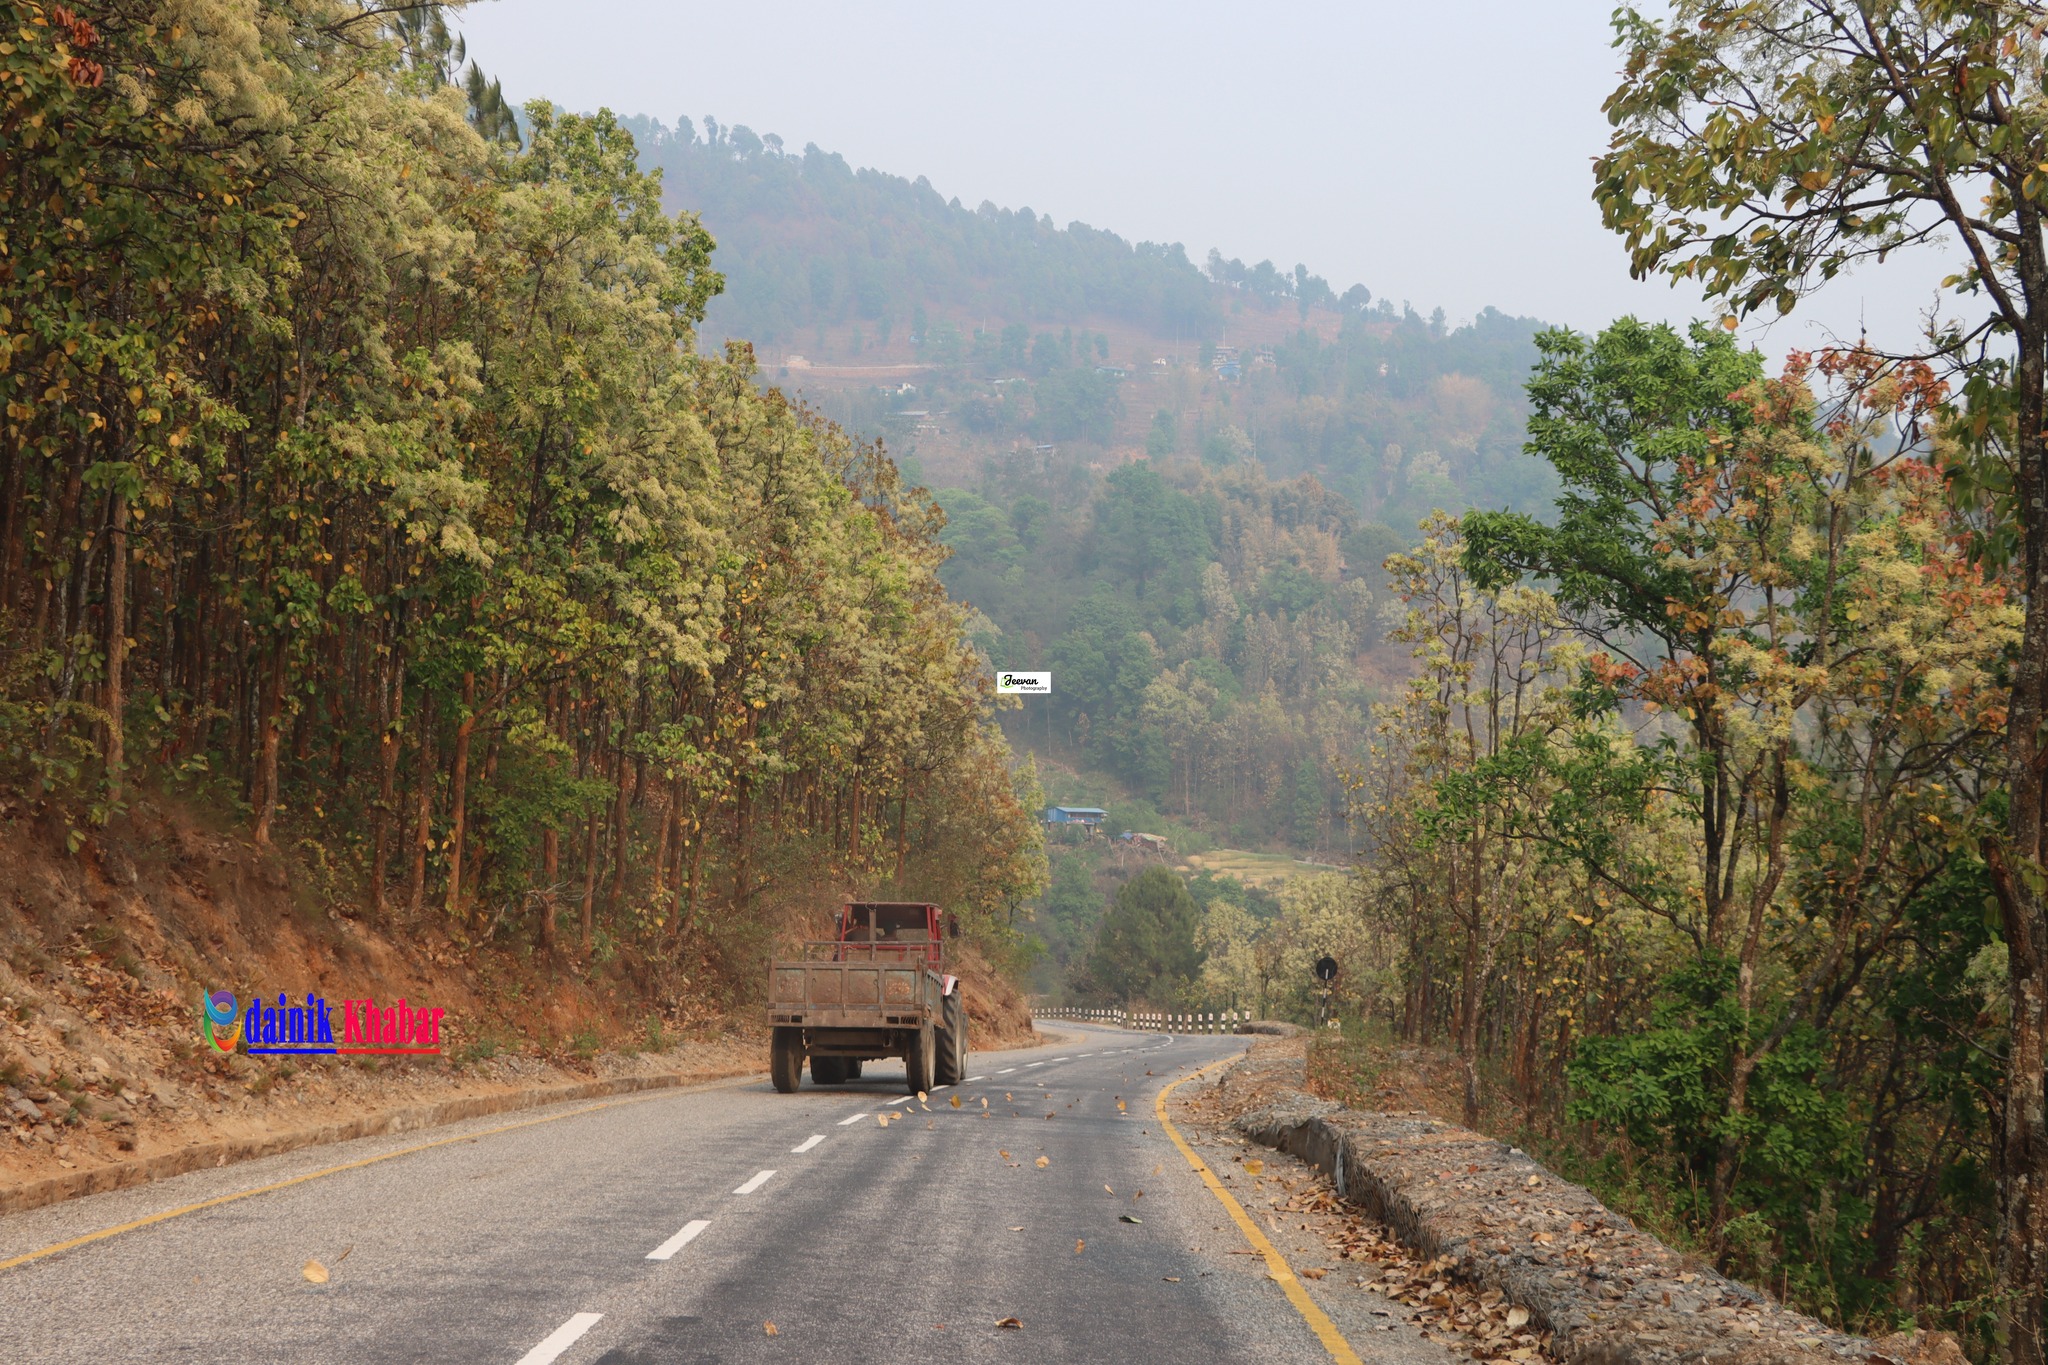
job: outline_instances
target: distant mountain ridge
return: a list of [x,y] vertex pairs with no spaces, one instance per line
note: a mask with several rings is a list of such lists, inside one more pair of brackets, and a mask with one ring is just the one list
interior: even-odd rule
[[800,339],[808,329],[865,322],[883,347],[922,330],[930,316],[985,317],[992,325],[1070,322],[1085,317],[1109,319],[1159,335],[1197,338],[1218,332],[1232,297],[1247,294],[1268,305],[1298,297],[1312,307],[1363,309],[1371,294],[1357,285],[1341,296],[1303,267],[1285,273],[1268,261],[1249,267],[1211,252],[1206,273],[1178,243],[1137,242],[1077,221],[1062,228],[1027,207],[1007,210],[986,201],[972,209],[942,195],[930,182],[852,166],[842,156],[809,144],[800,152],[787,152],[780,138],[705,117],[702,131],[686,116],[673,128],[645,115],[619,120],[634,135],[643,166],[661,168],[669,206],[698,211],[719,242],[718,263],[729,285],[708,313],[706,334],[745,337],[765,346]]

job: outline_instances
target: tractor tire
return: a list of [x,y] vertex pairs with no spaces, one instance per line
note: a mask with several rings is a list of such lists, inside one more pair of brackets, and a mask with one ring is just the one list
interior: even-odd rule
[[813,1083],[821,1085],[834,1085],[843,1083],[847,1078],[848,1061],[842,1058],[813,1056],[808,1060]]
[[803,1068],[804,1054],[801,1030],[793,1027],[778,1027],[773,1030],[771,1044],[771,1080],[775,1090],[783,1094],[795,1093],[798,1089]]
[[933,1029],[925,1027],[918,1032],[907,1046],[904,1055],[906,1073],[907,1093],[914,1094],[930,1091],[934,1085],[934,1070],[936,1035]]
[[943,1022],[938,1034],[937,1056],[935,1062],[935,1080],[942,1085],[957,1085],[964,1079],[966,1070],[968,1024],[963,1001],[956,988],[955,993],[945,999],[943,1011]]

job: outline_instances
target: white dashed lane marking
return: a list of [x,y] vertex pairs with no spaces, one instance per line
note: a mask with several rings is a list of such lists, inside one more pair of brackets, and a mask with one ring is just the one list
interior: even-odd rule
[[791,1149],[792,1154],[800,1154],[808,1151],[817,1146],[825,1140],[823,1134],[811,1136],[797,1146]]
[[691,1220],[673,1236],[647,1255],[646,1259],[661,1261],[669,1259],[710,1226],[708,1220]]
[[756,1191],[777,1173],[771,1169],[759,1172],[733,1191],[734,1195],[745,1195]]
[[840,1121],[837,1126],[850,1126],[872,1116],[871,1111],[863,1111]]
[[1011,1073],[1018,1069],[1018,1068],[1013,1067],[1000,1070],[994,1074],[1001,1075],[1006,1075]]
[[579,1338],[601,1319],[602,1314],[583,1312],[574,1315],[519,1360],[518,1365],[550,1365]]

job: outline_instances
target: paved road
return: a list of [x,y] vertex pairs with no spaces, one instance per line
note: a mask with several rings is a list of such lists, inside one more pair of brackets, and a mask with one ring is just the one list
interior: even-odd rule
[[[973,1056],[970,1083],[934,1094],[928,1110],[903,1096],[901,1065],[872,1064],[864,1081],[779,1097],[760,1079],[633,1099],[538,1123],[549,1111],[300,1152],[0,1219],[0,1261],[107,1226],[430,1141],[459,1140],[189,1213],[0,1272],[0,1355],[13,1362],[177,1361],[658,1365],[705,1362],[1201,1361],[1328,1362],[1330,1355],[1244,1246],[1241,1235],[1157,1125],[1152,1099],[1171,1079],[1242,1049],[1241,1038],[1174,1038],[1060,1024],[1063,1045]],[[300,1272],[309,1257],[333,1267],[330,1283],[315,1287]]]

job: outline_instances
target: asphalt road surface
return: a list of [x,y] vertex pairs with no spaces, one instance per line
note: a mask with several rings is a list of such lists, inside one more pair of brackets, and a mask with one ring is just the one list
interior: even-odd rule
[[[920,1102],[903,1094],[901,1064],[870,1063],[862,1081],[777,1096],[762,1078],[519,1114],[292,1153],[0,1218],[0,1261],[150,1216],[350,1163],[367,1163],[184,1213],[0,1271],[0,1357],[9,1362],[175,1361],[664,1365],[705,1362],[1330,1361],[1333,1357],[1157,1123],[1153,1099],[1171,1081],[1241,1050],[1246,1039],[1142,1034],[1061,1024],[1059,1045],[971,1057],[971,1080]],[[1449,1359],[1347,1325],[1334,1315],[1365,1359]],[[332,1268],[324,1286],[304,1278],[308,1259]]]

